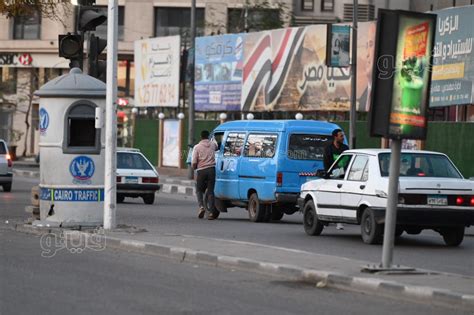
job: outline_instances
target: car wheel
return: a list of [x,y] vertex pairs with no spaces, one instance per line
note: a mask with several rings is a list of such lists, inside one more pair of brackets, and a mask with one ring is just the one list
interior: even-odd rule
[[441,233],[445,242],[447,246],[457,246],[461,244],[463,240],[464,236],[464,232],[465,230],[464,226],[460,227],[457,227],[445,228],[441,230]]
[[395,237],[399,237],[403,234],[404,230],[402,227],[396,226],[395,233]]
[[12,185],[10,182],[9,184],[5,184],[1,185],[3,186],[3,191],[6,192],[11,192]]
[[155,199],[155,194],[146,194],[148,195],[144,195],[143,198],[145,204],[153,204]]
[[371,208],[366,208],[362,214],[361,223],[361,235],[364,243],[371,244],[377,244],[381,243],[382,239],[383,231],[383,225],[376,222],[375,218],[375,214]]
[[267,208],[265,205],[261,205],[259,200],[258,197],[257,193],[252,193],[249,199],[248,204],[248,208],[249,218],[251,222],[260,222],[264,221],[266,216]]
[[312,236],[319,235],[320,235],[324,227],[324,224],[318,219],[315,207],[314,202],[313,200],[310,200],[305,203],[303,210],[303,221],[304,229],[307,234]]
[[406,227],[405,230],[407,233],[408,234],[413,235],[417,235],[421,233],[422,229],[418,227],[414,226],[416,227]]
[[284,215],[283,211],[282,211],[279,209],[274,207],[271,211],[271,220],[276,221],[278,221],[282,219]]
[[123,203],[125,198],[125,196],[120,194],[118,194],[117,197],[117,203]]

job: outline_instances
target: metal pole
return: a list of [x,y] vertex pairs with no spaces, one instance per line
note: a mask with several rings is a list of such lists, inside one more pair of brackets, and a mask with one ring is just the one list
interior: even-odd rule
[[398,188],[401,153],[401,140],[392,140],[391,147],[391,153],[389,169],[389,181],[387,207],[385,217],[385,225],[383,241],[382,268],[387,269],[391,267],[392,263],[396,223],[396,219],[398,199]]
[[[191,70],[190,80],[189,97],[189,101],[188,108],[189,106],[188,127],[188,145],[194,145],[194,127],[195,119],[194,96],[194,84],[195,80],[194,76],[195,66],[195,48],[196,26],[195,16],[196,10],[196,0],[191,0],[191,10],[190,33],[191,37],[190,50],[193,52],[192,57],[188,53],[188,58],[191,58],[191,64],[190,62]],[[188,178],[192,179],[194,174],[193,170],[192,165],[188,165]]]
[[107,43],[106,97],[105,155],[104,204],[104,229],[108,230],[116,228],[116,153],[117,131],[116,111],[117,89],[117,57],[118,35],[118,0],[108,0],[108,11],[107,32],[108,44]]
[[356,123],[357,115],[356,111],[357,93],[357,39],[358,17],[358,0],[353,0],[353,14],[352,37],[352,53],[351,60],[352,58],[351,73],[351,96],[350,119],[350,135],[349,144],[351,149],[356,149]]

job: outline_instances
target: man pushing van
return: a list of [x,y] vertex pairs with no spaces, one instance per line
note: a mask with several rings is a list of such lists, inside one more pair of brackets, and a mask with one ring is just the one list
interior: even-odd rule
[[207,188],[207,203],[209,212],[208,217],[209,220],[217,219],[219,212],[215,207],[214,197],[215,175],[215,152],[217,149],[217,144],[209,140],[209,131],[203,130],[201,133],[201,141],[193,148],[192,161],[192,166],[196,171],[197,175],[196,184],[196,193],[199,207],[198,214],[198,218],[203,218],[205,214],[204,199],[204,194]]

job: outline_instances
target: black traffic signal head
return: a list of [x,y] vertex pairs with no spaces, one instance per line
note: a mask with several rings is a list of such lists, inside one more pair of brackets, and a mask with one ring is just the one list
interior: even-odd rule
[[83,7],[82,6],[78,9],[80,10],[80,14],[78,26],[78,30],[83,31],[95,31],[96,27],[104,23],[107,19],[106,14],[101,13],[99,8],[87,6]]
[[89,50],[88,48],[89,75],[102,80],[105,81],[106,65],[106,60],[100,60],[100,55],[107,45],[107,41],[96,36],[92,34],[90,35]]
[[69,33],[65,35],[58,35],[59,51],[59,56],[70,60],[70,68],[77,67],[82,69],[83,61],[83,40],[81,35]]

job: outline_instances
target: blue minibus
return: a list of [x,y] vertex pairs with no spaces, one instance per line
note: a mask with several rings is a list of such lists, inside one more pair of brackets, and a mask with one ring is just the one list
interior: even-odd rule
[[272,220],[280,220],[284,214],[294,214],[297,210],[297,199],[302,184],[319,169],[323,169],[323,157],[324,149],[332,140],[332,131],[341,127],[333,123],[309,120],[243,120],[226,122],[216,127],[212,133],[212,137],[218,144],[219,149],[216,153],[216,175],[215,196],[217,209],[226,213],[228,207],[242,207],[248,210],[250,222],[266,222]]

